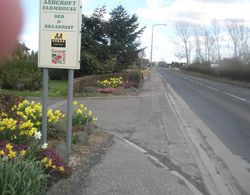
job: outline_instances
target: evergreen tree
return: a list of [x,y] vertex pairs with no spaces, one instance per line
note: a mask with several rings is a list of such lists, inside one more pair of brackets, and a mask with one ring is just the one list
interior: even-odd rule
[[139,25],[137,16],[134,13],[131,17],[122,5],[120,5],[111,11],[110,15],[111,17],[108,22],[108,28],[107,30],[110,41],[110,50],[111,54],[116,56],[117,58],[117,62],[116,71],[120,71],[127,68],[128,66],[133,64],[137,59],[138,53],[142,50],[138,48],[141,45],[138,41],[139,36],[144,32],[145,27],[138,29]]
[[78,71],[76,71],[76,77],[85,75],[109,73],[113,71],[113,67],[116,62],[115,58],[109,54],[109,49],[106,28],[107,22],[103,19],[106,12],[105,6],[100,8],[96,8],[93,13],[91,17],[82,16],[82,26],[81,49],[81,69]]
[[130,65],[136,62],[138,54],[141,50],[137,48],[141,45],[138,41],[139,36],[143,33],[144,27],[138,30],[139,24],[137,21],[139,19],[134,15],[130,16],[125,9],[121,6],[119,6],[110,13],[111,17],[109,20],[105,20],[104,17],[106,13],[106,9],[103,5],[103,7],[95,9],[91,17],[82,16],[82,27],[81,50],[81,69],[76,72],[75,76],[77,77],[85,75],[110,73],[115,72],[119,72],[125,69]]

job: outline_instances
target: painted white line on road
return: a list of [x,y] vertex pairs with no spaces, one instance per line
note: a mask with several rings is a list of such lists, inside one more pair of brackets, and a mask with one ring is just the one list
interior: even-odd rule
[[250,101],[244,98],[242,98],[238,96],[225,92],[223,93],[228,96],[229,96],[242,101],[249,102],[250,104]]
[[225,95],[232,97],[241,101],[247,102],[250,103],[250,100],[248,100],[244,98],[242,98],[238,96],[225,92],[219,90],[219,89],[212,87],[208,85],[203,84],[200,82],[195,81],[191,79],[186,79],[186,77],[181,77],[186,80],[187,80],[196,84],[207,88],[217,92],[221,92]]
[[201,83],[196,81],[195,83],[198,85],[202,86],[206,86],[205,85]]
[[213,87],[206,85],[205,87],[212,90],[216,91],[220,91],[219,90]]

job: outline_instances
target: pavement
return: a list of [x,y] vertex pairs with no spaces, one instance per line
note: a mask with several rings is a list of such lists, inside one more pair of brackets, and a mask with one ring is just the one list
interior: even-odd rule
[[[86,105],[90,108],[98,119],[96,125],[100,127],[113,136],[113,144],[106,148],[99,160],[86,175],[82,169],[72,175],[72,179],[63,184],[65,189],[59,194],[118,194],[116,195],[129,194],[143,195],[152,194],[158,195],[165,194],[177,195],[182,194],[209,194],[210,190],[206,187],[199,167],[194,152],[187,141],[172,109],[171,103],[167,97],[169,92],[156,71],[152,70],[150,79],[146,79],[139,96],[131,96],[96,98],[76,98],[77,101]],[[51,107],[66,110],[66,100],[53,101]],[[56,194],[56,186],[47,194]]]

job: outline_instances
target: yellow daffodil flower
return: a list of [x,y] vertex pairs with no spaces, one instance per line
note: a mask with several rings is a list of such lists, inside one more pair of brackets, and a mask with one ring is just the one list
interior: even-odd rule
[[5,154],[6,153],[2,150],[0,150],[0,156],[4,156]]
[[14,151],[9,151],[8,156],[10,158],[15,158],[16,156],[16,152]]
[[58,168],[60,169],[58,170],[63,172],[65,170],[63,166],[61,166]]
[[7,144],[6,145],[6,149],[10,151],[12,151],[13,146],[9,143]]
[[26,155],[27,152],[25,150],[21,150],[20,153],[21,157],[22,156]]

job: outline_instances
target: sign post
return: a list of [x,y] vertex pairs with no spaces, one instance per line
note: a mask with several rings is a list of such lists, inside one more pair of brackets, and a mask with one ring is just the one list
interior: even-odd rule
[[82,5],[81,0],[40,0],[40,17],[39,46],[39,50],[38,67],[43,68],[43,74],[44,72],[43,81],[43,87],[44,91],[43,98],[43,117],[42,128],[43,142],[47,142],[47,116],[48,94],[48,68],[69,69],[68,84],[68,93],[67,116],[67,145],[69,152],[71,148],[72,123],[73,105],[72,107],[73,96],[73,89],[74,69],[80,69],[80,53],[81,31],[81,11]]
[[43,71],[43,93],[42,106],[43,104],[42,109],[42,139],[43,143],[46,143],[47,141],[47,118],[48,102],[48,76],[49,72],[47,68],[44,68]]

